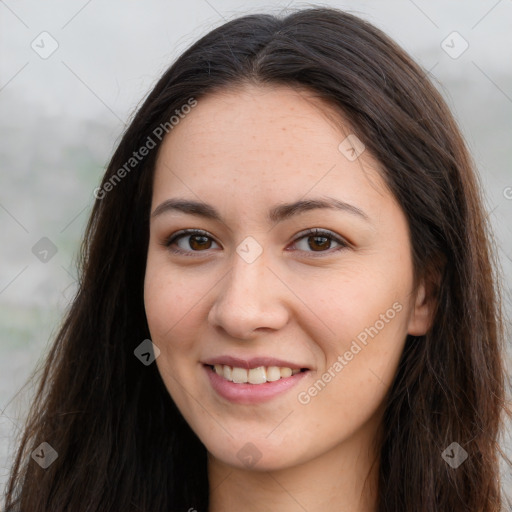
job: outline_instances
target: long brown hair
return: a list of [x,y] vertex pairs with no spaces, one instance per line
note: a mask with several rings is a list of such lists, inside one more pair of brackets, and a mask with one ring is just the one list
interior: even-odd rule
[[[85,232],[79,260],[79,288],[46,359],[40,383],[17,452],[6,494],[6,512],[183,511],[193,508],[201,512],[208,508],[207,452],[174,405],[154,365],[144,366],[134,355],[134,350],[149,334],[144,311],[143,292],[154,165],[162,137],[158,127],[171,128],[170,118],[192,99],[199,102],[207,94],[247,82],[305,88],[327,102],[345,118],[383,169],[383,177],[408,219],[415,275],[428,278],[430,292],[438,304],[431,330],[423,337],[408,336],[397,372],[387,399],[379,464],[378,512],[498,512],[505,503],[500,493],[499,439],[507,409],[504,340],[498,281],[488,225],[473,164],[449,108],[423,71],[404,51],[374,26],[352,15],[330,8],[309,8],[281,17],[263,14],[240,17],[217,28],[196,42],[166,71],[138,111],[119,144],[106,171]],[[29,455],[41,442],[48,442],[58,453],[58,458],[44,470]],[[456,469],[446,462],[442,452],[455,442],[469,454],[467,460]],[[147,144],[150,137],[155,147],[135,165],[126,166],[135,151]]]

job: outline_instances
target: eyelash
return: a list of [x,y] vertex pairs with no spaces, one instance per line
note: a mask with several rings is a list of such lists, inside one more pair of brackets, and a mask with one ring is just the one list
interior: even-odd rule
[[[306,253],[313,253],[316,255],[307,257],[321,257],[326,254],[330,255],[335,252],[348,248],[350,245],[346,240],[333,234],[332,232],[316,228],[313,228],[299,234],[300,235],[292,242],[295,243],[304,238],[313,236],[324,237],[341,245],[339,247],[325,251],[300,251]],[[177,232],[171,235],[163,241],[163,245],[169,249],[172,253],[187,256],[195,257],[194,253],[207,252],[205,251],[185,251],[181,249],[171,247],[173,243],[182,238],[188,236],[197,235],[206,237],[214,240],[212,236],[206,231],[197,229],[186,229]]]

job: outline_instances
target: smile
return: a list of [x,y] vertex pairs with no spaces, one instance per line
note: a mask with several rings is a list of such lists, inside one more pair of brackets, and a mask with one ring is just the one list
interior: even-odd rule
[[210,385],[217,395],[232,403],[244,405],[256,404],[267,401],[284,394],[298,383],[301,379],[310,374],[310,370],[297,368],[270,366],[261,366],[253,368],[243,368],[235,366],[216,364],[202,364],[203,368],[207,376]]
[[215,373],[228,381],[238,384],[247,383],[257,385],[263,384],[267,382],[274,382],[284,378],[286,378],[306,370],[293,369],[288,367],[267,366],[269,367],[262,366],[250,369],[234,367],[228,365],[214,364],[216,365],[210,366]]

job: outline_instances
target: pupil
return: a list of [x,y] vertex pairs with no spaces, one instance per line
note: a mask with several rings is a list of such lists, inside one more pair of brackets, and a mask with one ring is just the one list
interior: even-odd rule
[[[315,237],[311,237],[316,241],[314,242],[316,245],[318,240],[323,240],[324,242],[322,243],[321,241],[319,245],[325,245],[326,242],[329,243],[329,239],[327,237],[317,236],[313,236]],[[311,246],[311,244],[310,244],[310,249],[311,247],[314,251],[315,249],[315,248]],[[326,247],[322,247],[320,248],[324,248]]]
[[190,240],[190,244],[191,248],[193,248],[197,249],[198,247],[194,247],[198,239],[202,240],[199,242],[199,248],[204,248],[204,244],[208,244],[208,237],[200,235],[194,235],[196,236],[192,236]]

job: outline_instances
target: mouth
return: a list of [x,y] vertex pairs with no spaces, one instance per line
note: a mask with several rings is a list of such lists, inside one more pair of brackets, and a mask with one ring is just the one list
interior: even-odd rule
[[218,396],[232,403],[249,405],[264,402],[284,394],[310,374],[311,370],[308,368],[278,360],[265,358],[259,358],[248,361],[224,357],[220,359],[208,361],[202,365],[211,386]]
[[218,364],[213,365],[206,365],[212,372],[229,382],[236,384],[243,384],[260,385],[271,382],[274,382],[291,377],[299,373],[307,372],[308,368],[293,368],[282,366],[261,366],[249,369],[240,367]]

